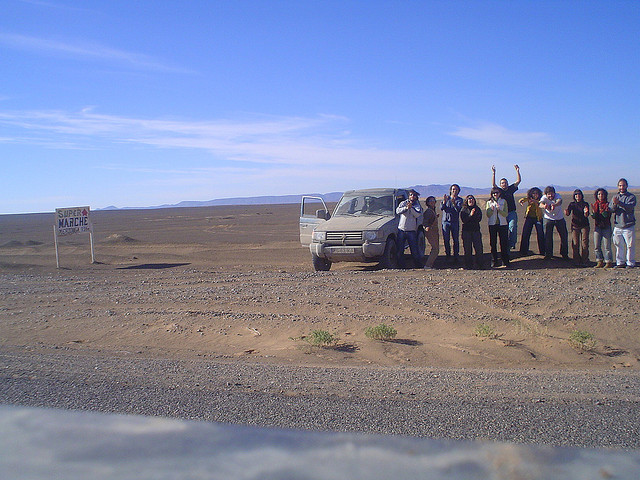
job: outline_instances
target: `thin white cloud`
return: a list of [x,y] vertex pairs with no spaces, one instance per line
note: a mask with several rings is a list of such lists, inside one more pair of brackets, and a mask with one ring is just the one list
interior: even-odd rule
[[56,40],[18,34],[0,33],[0,44],[16,49],[45,55],[52,54],[61,55],[74,58],[80,58],[92,60],[105,61],[138,69],[178,73],[193,73],[193,71],[168,64],[148,55],[116,49],[106,46],[90,42],[72,43]]
[[[388,150],[375,148],[365,142],[354,139],[344,127],[348,120],[339,116],[294,117],[256,116],[242,120],[195,121],[175,119],[151,119],[124,117],[95,113],[95,107],[89,106],[78,112],[50,111],[0,112],[0,124],[22,130],[16,138],[28,139],[37,143],[65,142],[66,146],[75,142],[77,146],[92,145],[98,140],[107,142],[141,144],[160,148],[201,149],[228,160],[264,163],[309,164],[322,161],[339,164],[344,157],[357,164],[382,162],[393,152],[398,162],[433,155],[435,150]],[[480,143],[492,148],[457,149],[447,148],[446,154],[455,158],[483,157],[494,158],[506,151],[512,157],[516,152],[583,153],[587,150],[581,146],[555,144],[548,134],[540,132],[517,132],[493,123],[486,123],[476,127],[458,127],[451,135]],[[24,131],[33,133],[30,137]]]
[[84,145],[92,146],[99,142],[142,144],[162,148],[197,149],[206,150],[218,158],[246,162],[303,164],[316,159],[328,160],[336,155],[332,151],[345,149],[345,139],[342,132],[334,134],[335,124],[343,121],[339,117],[323,116],[315,118],[291,117],[264,117],[242,121],[224,120],[208,122],[130,118],[96,114],[90,109],[84,109],[80,112],[41,111],[29,112],[0,112],[0,124],[20,130],[20,134],[15,136],[15,141],[21,143],[30,142],[49,145],[51,141],[74,142],[80,147]]
[[166,119],[151,119],[122,117],[93,113],[94,107],[85,107],[80,112],[46,111],[0,112],[0,122],[19,127],[31,129],[83,136],[118,134],[122,137],[135,134],[161,138],[171,133],[176,138],[241,138],[247,136],[282,134],[320,126],[338,117],[323,116],[316,118],[292,117],[267,117],[242,121],[225,120],[211,121],[186,121]]
[[485,122],[473,127],[457,127],[450,135],[488,145],[536,150],[548,152],[569,153],[575,153],[582,152],[586,149],[579,145],[565,145],[557,143],[550,135],[544,132],[522,132],[510,130],[500,125],[493,123]]
[[503,126],[491,123],[484,123],[476,127],[459,127],[451,134],[459,137],[484,143],[496,145],[503,145],[523,147],[534,147],[543,143],[548,143],[549,139],[547,134],[540,132],[517,132],[509,130]]
[[[171,166],[146,160],[147,154],[129,163],[96,163],[91,166],[113,172],[131,173],[125,177],[135,179],[141,190],[152,185],[167,185],[189,196],[198,194],[198,198],[217,198],[237,195],[237,185],[252,185],[253,195],[295,192],[298,188],[302,190],[331,191],[365,186],[406,185],[454,182],[470,186],[483,186],[490,181],[490,165],[495,164],[501,171],[518,162],[526,173],[526,183],[533,180],[534,171],[549,171],[540,165],[565,157],[560,153],[548,152],[540,159],[539,144],[547,142],[548,136],[519,134],[502,128],[467,130],[459,129],[460,135],[483,144],[472,148],[456,146],[411,149],[374,147],[372,141],[354,138],[346,132],[347,119],[328,115],[313,117],[253,116],[240,120],[194,121],[174,119],[152,119],[123,117],[96,113],[96,107],[87,107],[78,112],[46,111],[0,112],[0,126],[3,130],[4,141],[55,148],[100,149],[106,146],[128,145],[177,151]],[[200,150],[205,153],[195,166],[181,160],[181,151]]]

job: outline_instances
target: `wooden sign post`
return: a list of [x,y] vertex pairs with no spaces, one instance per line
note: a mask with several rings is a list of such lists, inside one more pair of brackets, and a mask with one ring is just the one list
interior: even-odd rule
[[93,236],[93,228],[90,219],[90,207],[81,207],[59,208],[55,210],[54,240],[56,255],[56,264],[58,269],[60,267],[59,260],[58,241],[58,237],[62,236],[85,233],[89,233],[91,250],[91,263],[96,263],[95,260]]

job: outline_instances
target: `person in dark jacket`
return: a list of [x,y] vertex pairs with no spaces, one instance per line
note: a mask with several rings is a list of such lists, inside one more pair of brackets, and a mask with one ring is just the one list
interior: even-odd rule
[[424,268],[429,269],[434,268],[434,264],[439,254],[439,237],[440,239],[438,220],[439,215],[436,212],[436,198],[433,196],[429,196],[426,200],[426,208],[424,209],[423,222],[423,226],[425,233],[425,239],[430,246],[430,252],[426,260]]
[[564,214],[571,217],[571,231],[573,259],[578,265],[584,265],[588,264],[590,227],[589,222],[590,208],[588,203],[584,200],[584,196],[582,190],[576,189],[573,194],[574,199],[567,207]]
[[463,203],[463,207],[460,213],[460,217],[462,222],[462,237],[464,253],[465,268],[470,269],[474,268],[473,253],[475,249],[475,264],[478,269],[483,269],[483,248],[481,231],[480,227],[480,223],[482,219],[482,211],[473,195],[467,195]]

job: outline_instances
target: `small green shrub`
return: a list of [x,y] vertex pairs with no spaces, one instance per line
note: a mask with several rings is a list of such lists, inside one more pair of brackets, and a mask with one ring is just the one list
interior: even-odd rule
[[334,345],[339,341],[338,337],[332,334],[325,330],[313,330],[309,336],[305,337],[305,340],[314,346],[319,346],[321,347]]
[[593,334],[586,331],[574,330],[569,336],[569,344],[574,348],[581,351],[589,351],[594,349],[596,345],[596,341]]
[[481,323],[476,326],[474,334],[479,337],[491,338],[495,338],[497,336],[493,328],[489,325],[485,323]]
[[396,337],[397,333],[396,329],[383,323],[373,327],[367,327],[365,331],[366,337],[376,340],[381,340],[385,341]]

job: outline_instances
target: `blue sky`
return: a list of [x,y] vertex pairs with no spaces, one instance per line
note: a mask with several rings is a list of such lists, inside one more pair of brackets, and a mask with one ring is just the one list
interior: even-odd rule
[[473,187],[490,186],[492,164],[496,165],[499,177],[515,178],[514,163],[520,164],[524,187],[536,185],[613,185],[624,175],[633,186],[640,183],[640,1],[331,1],[234,1],[4,0],[0,9],[0,156],[4,180],[0,192],[0,213],[44,212],[67,206],[145,206],[230,197],[340,191],[351,188],[456,182]]

